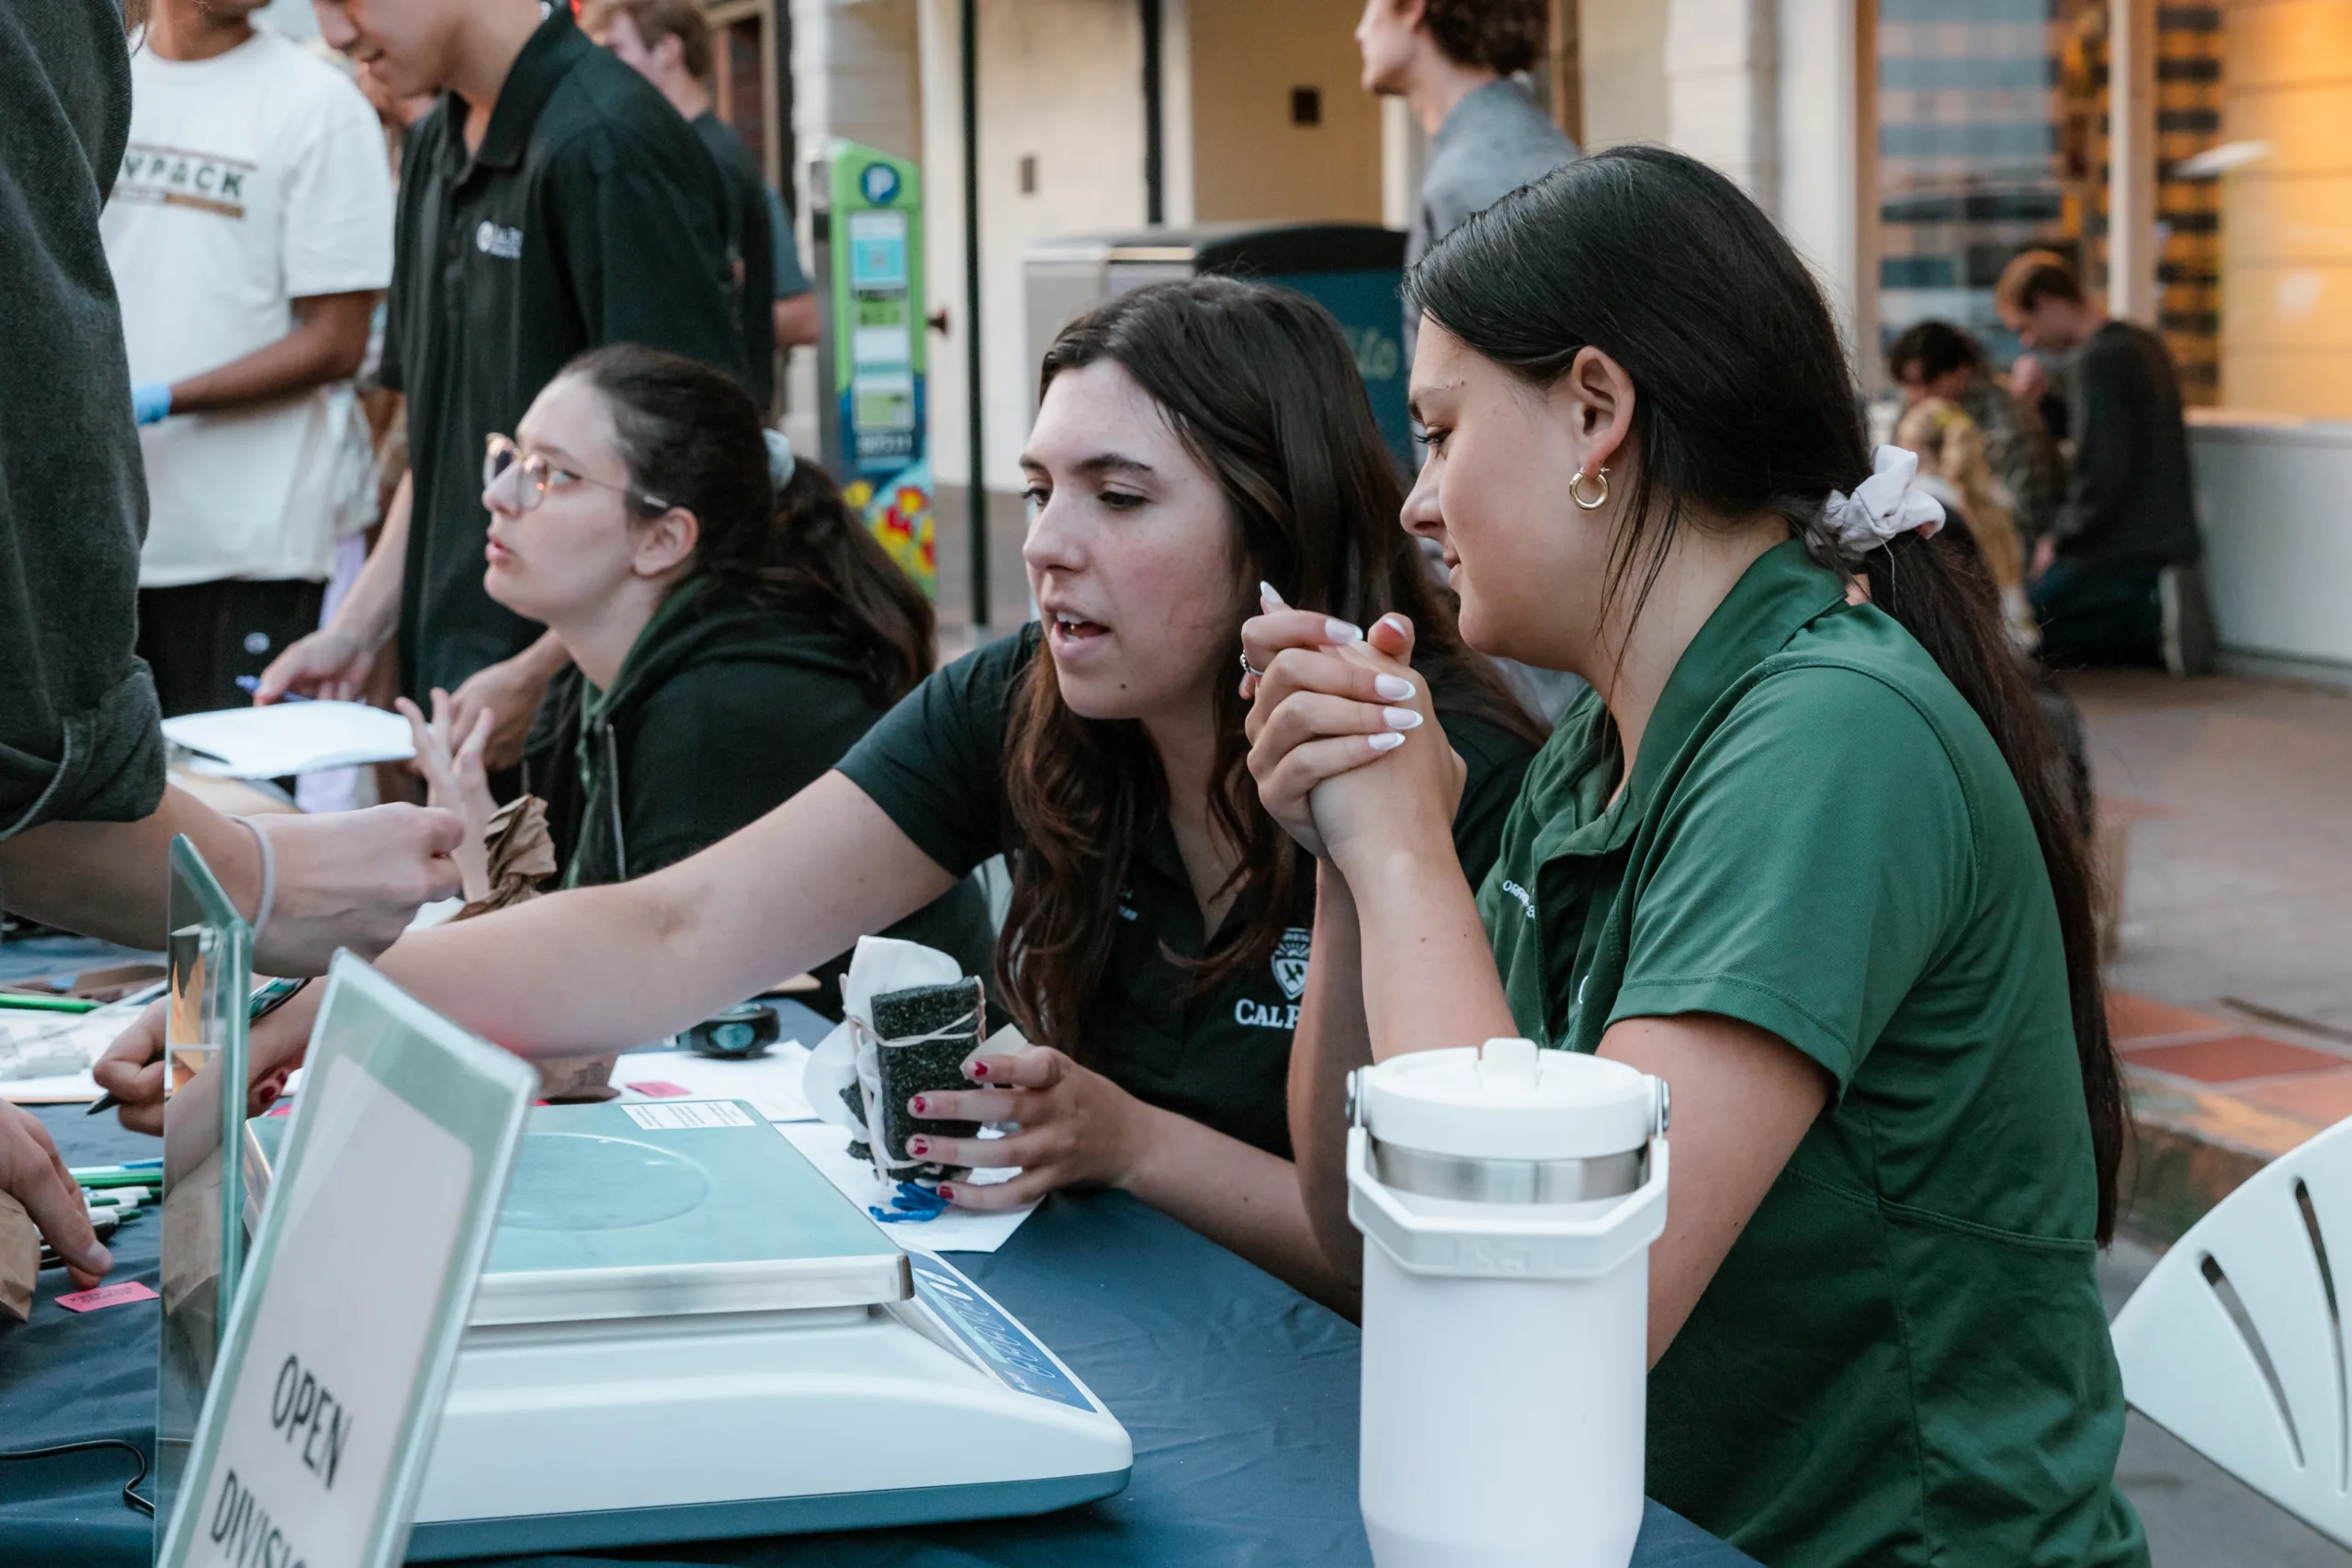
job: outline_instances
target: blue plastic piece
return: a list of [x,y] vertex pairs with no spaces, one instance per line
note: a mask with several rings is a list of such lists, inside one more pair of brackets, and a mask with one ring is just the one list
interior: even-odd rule
[[869,1204],[867,1211],[876,1220],[884,1223],[925,1223],[938,1218],[950,1205],[934,1191],[913,1182],[903,1181],[898,1184],[889,1209]]

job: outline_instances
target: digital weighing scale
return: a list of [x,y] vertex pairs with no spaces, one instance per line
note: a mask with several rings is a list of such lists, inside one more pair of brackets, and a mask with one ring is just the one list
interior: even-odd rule
[[[1108,1496],[1125,1487],[1133,1461],[1129,1435],[1060,1360],[952,1265],[901,1249],[763,1118],[738,1100],[671,1100],[535,1108],[516,1162],[423,1485],[409,1551],[412,1562],[1027,1515]],[[264,1116],[245,1124],[247,1224],[254,1224],[288,1119]]]

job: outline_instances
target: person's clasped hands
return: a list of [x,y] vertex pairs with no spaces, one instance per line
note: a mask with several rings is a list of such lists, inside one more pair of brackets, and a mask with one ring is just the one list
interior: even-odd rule
[[1436,719],[1427,680],[1411,667],[1415,628],[1402,614],[1383,615],[1367,633],[1341,620],[1288,606],[1272,587],[1261,583],[1261,614],[1245,622],[1243,695],[1253,701],[1245,729],[1252,744],[1249,762],[1265,807],[1304,848],[1349,874],[1383,847],[1430,840],[1448,845],[1466,770]]

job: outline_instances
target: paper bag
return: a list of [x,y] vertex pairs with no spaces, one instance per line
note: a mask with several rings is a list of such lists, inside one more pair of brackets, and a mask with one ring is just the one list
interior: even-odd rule
[[38,1277],[40,1245],[39,1234],[23,1206],[12,1195],[0,1190],[0,1320],[22,1322],[28,1318]]
[[[526,794],[497,808],[484,830],[490,891],[483,898],[468,903],[453,919],[461,919],[499,910],[540,896],[540,883],[558,870],[558,861],[547,822],[545,802]],[[539,1098],[558,1104],[611,1100],[619,1092],[609,1085],[616,1056],[539,1058],[534,1064],[540,1076]]]

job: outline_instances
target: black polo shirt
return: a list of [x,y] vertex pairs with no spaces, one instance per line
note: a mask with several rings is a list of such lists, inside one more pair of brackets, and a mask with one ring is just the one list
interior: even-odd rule
[[736,265],[735,284],[741,338],[748,372],[746,383],[763,412],[772,407],[774,393],[774,355],[775,243],[770,223],[767,187],[763,171],[740,135],[713,111],[706,111],[690,122],[716,163],[727,188],[730,249]]
[[[1055,1042],[1140,1099],[1286,1158],[1290,1156],[1286,1110],[1288,1061],[1304,985],[1313,916],[1312,878],[1303,879],[1288,932],[1268,963],[1195,999],[1188,997],[1193,978],[1169,957],[1197,958],[1208,943],[1200,908],[1165,815],[1154,813],[1128,848],[1113,948],[1094,1016],[1101,1037],[1084,1042]],[[958,877],[1000,852],[1016,852],[1006,807],[1002,757],[1007,709],[1022,671],[1038,656],[1042,631],[1034,622],[1017,635],[983,648],[936,672],[891,710],[838,764],[930,858]],[[1455,823],[1456,847],[1473,886],[1483,879],[1498,849],[1502,829],[1535,744],[1451,707],[1441,691],[1438,710],[1449,739],[1466,763],[1467,776]]]
[[512,434],[536,394],[578,352],[610,343],[637,342],[693,355],[742,375],[723,186],[714,162],[692,129],[652,86],[580,32],[568,6],[556,6],[519,54],[500,94],[478,152],[464,146],[465,102],[451,93],[412,130],[405,150],[381,378],[406,394],[414,500],[399,626],[402,685],[410,694],[447,687],[526,647],[541,629],[492,602],[482,588],[487,513],[481,503],[482,445],[490,433]]

